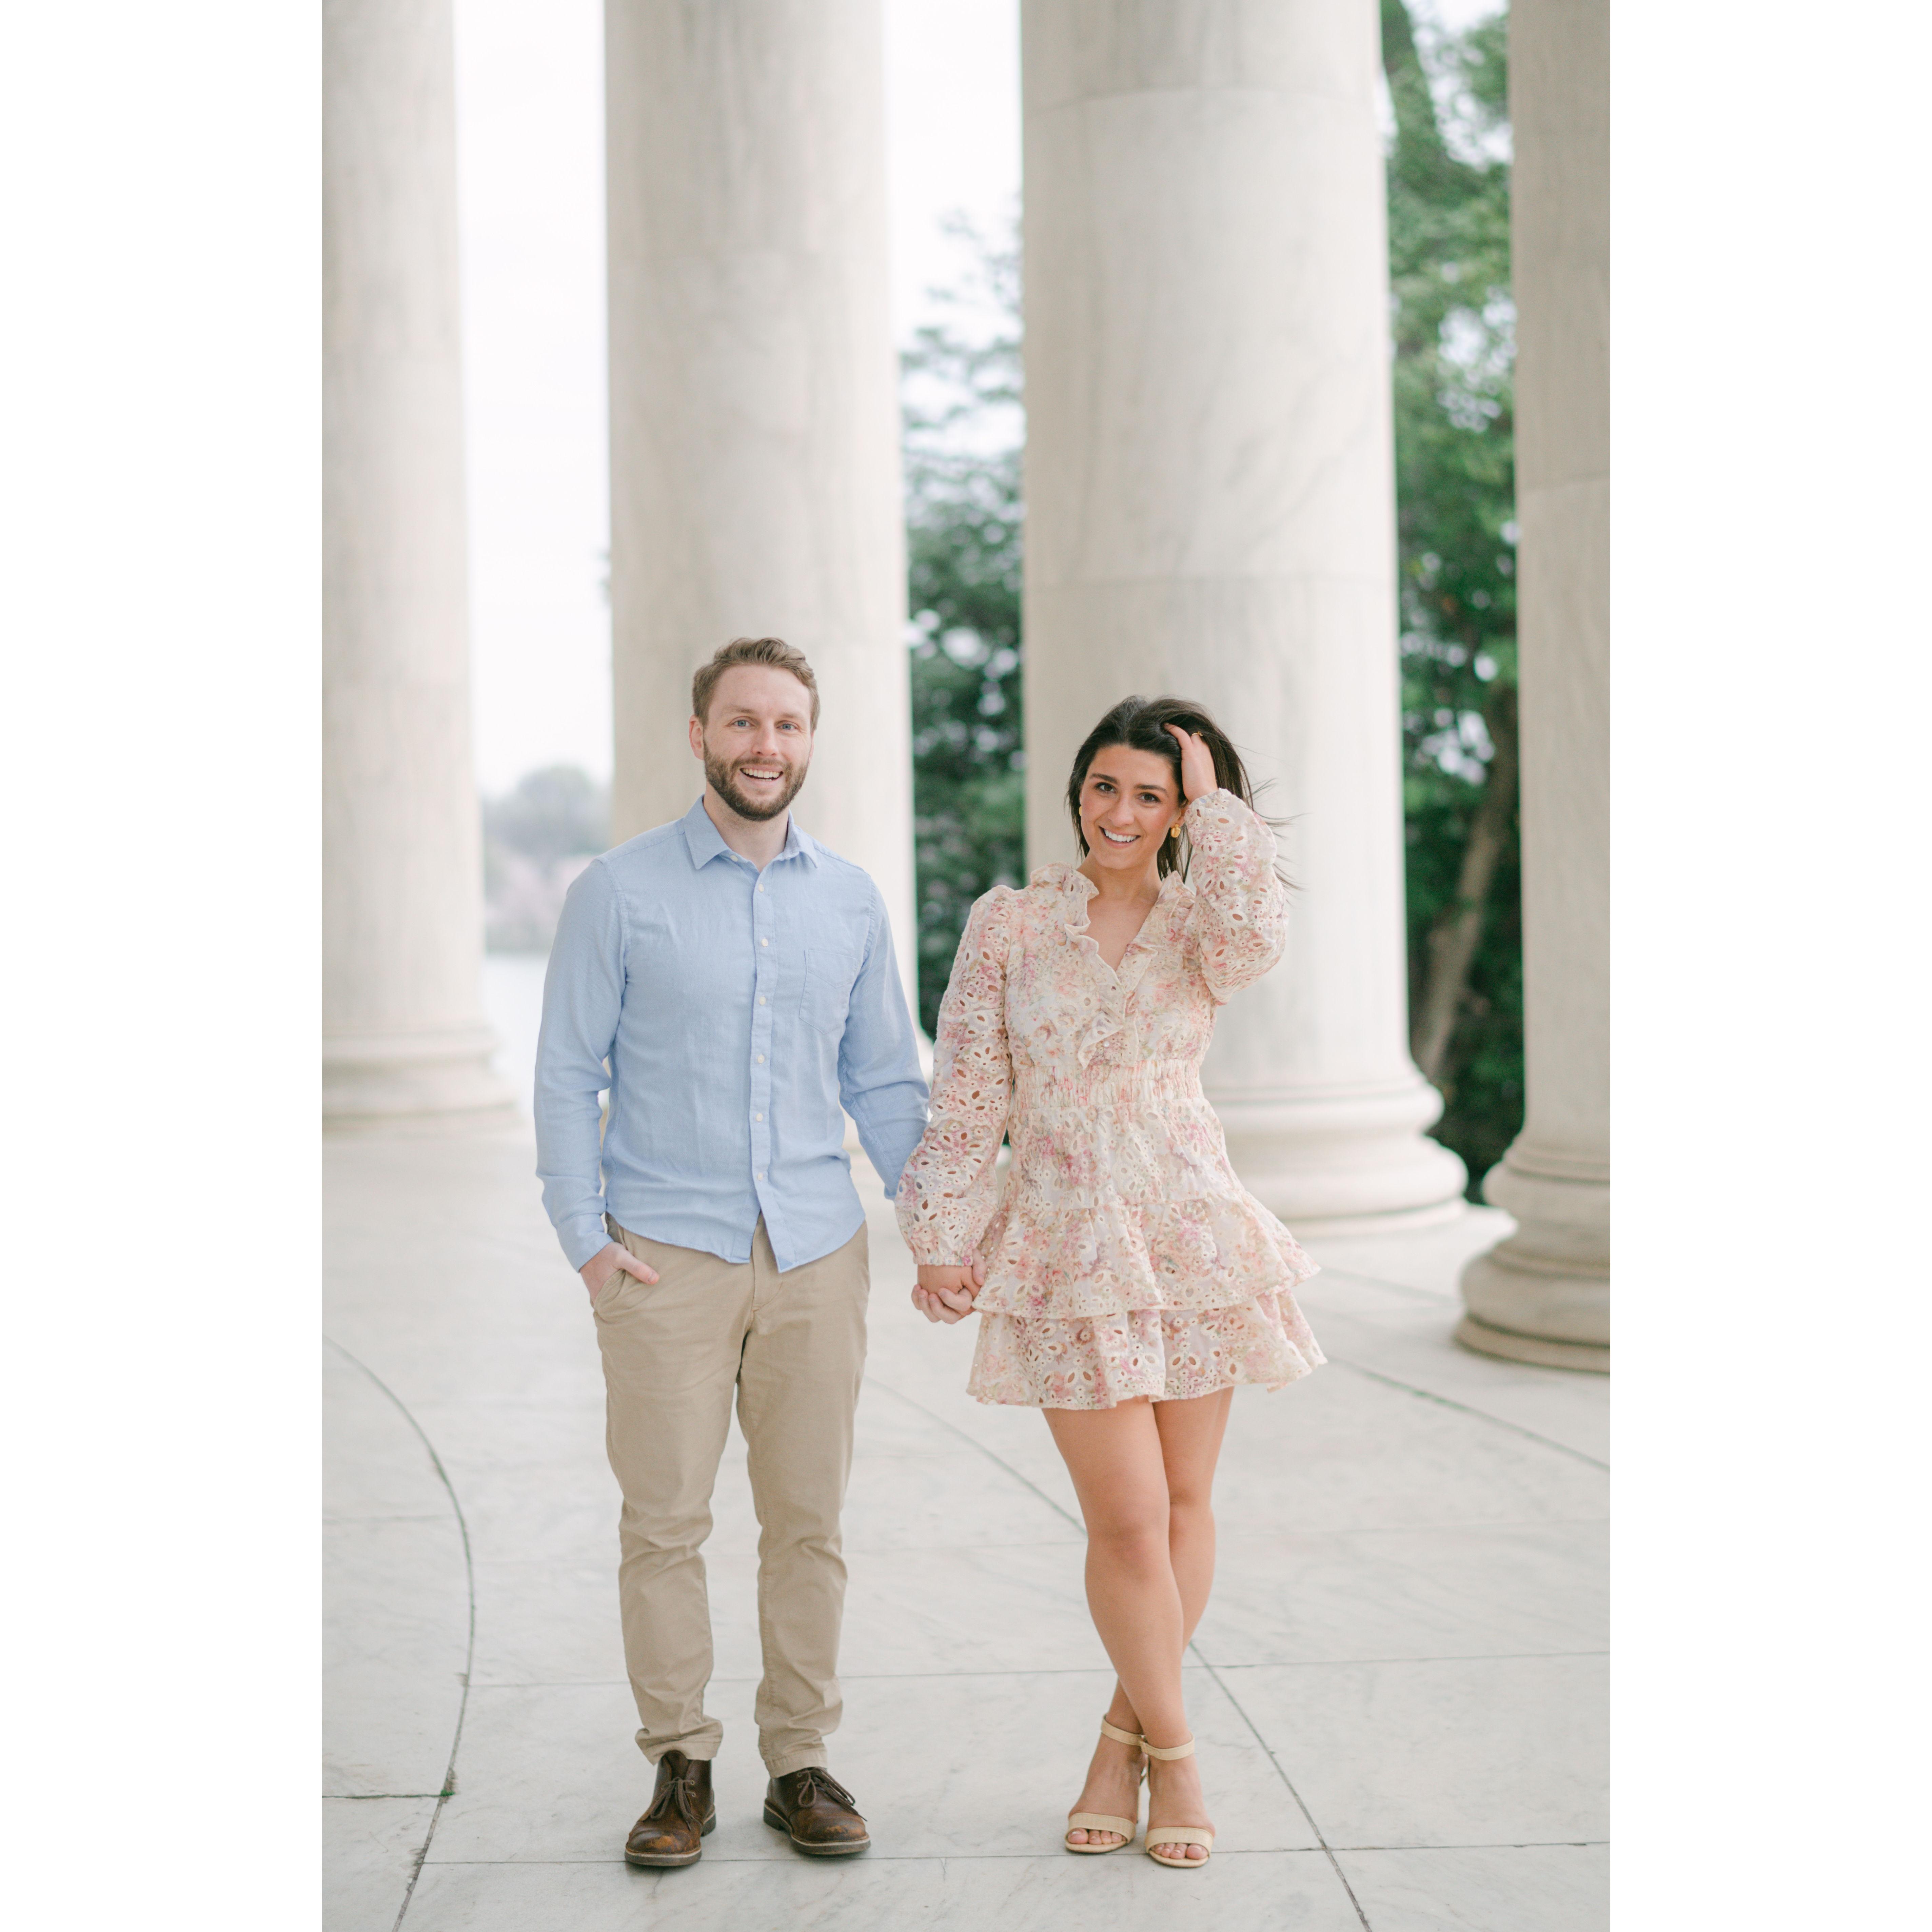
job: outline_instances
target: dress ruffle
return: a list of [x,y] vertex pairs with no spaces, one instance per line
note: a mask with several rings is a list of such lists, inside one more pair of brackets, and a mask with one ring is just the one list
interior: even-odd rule
[[1214,1309],[1148,1310],[1084,1319],[1039,1321],[998,1313],[982,1315],[968,1390],[982,1403],[1102,1410],[1137,1396],[1160,1401],[1191,1400],[1240,1383],[1277,1390],[1312,1372],[1325,1360],[1291,1296],[1268,1293],[1242,1304]]
[[[1074,1036],[1073,1063],[1082,1070],[1090,1066],[1106,1044],[1124,1032],[1126,1003],[1150,954],[1147,944],[1131,945],[1118,969],[1108,966],[1089,928],[1089,903],[1096,888],[1074,867],[1054,863],[1035,868],[1030,876],[1030,885],[1058,895],[1069,944],[1084,970],[1078,982],[1065,990]],[[1170,872],[1162,882],[1159,900],[1148,919],[1166,922],[1186,889],[1178,873]]]
[[982,1313],[1008,1315],[1036,1322],[1120,1316],[1172,1310],[1216,1310],[1290,1292],[1318,1270],[1286,1227],[1249,1193],[1238,1192],[1138,1204],[1118,1201],[1057,1212],[1028,1211],[1006,1202],[997,1212],[978,1250],[988,1272],[974,1304]]

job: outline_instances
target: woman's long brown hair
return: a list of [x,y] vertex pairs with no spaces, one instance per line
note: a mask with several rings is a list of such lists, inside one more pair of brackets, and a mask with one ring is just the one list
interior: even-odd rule
[[[1103,749],[1113,745],[1165,758],[1173,772],[1177,796],[1184,800],[1180,742],[1166,728],[1170,724],[1203,739],[1213,758],[1217,784],[1253,809],[1255,801],[1246,769],[1234,746],[1203,706],[1172,695],[1148,698],[1136,694],[1124,698],[1114,706],[1090,732],[1076,754],[1066,795],[1082,858],[1090,850],[1081,823],[1079,798],[1094,758]],[[1160,877],[1179,867],[1184,879],[1189,854],[1176,850],[1184,840],[1162,840],[1156,862]]]

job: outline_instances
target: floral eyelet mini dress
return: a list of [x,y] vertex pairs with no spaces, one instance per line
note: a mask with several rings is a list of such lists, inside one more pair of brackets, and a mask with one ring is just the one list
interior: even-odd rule
[[[996,886],[973,906],[940,1014],[929,1126],[903,1172],[896,1200],[899,1226],[917,1262],[929,1265],[986,1264],[975,1306],[982,1318],[968,1390],[982,1402],[1100,1409],[1133,1397],[1186,1400],[1244,1382],[1278,1389],[1324,1361],[1292,1292],[1317,1270],[1287,1228],[1240,1184],[1199,1078],[1219,1005],[1274,965],[1286,945],[1286,904],[1268,826],[1224,790],[1190,802],[1184,822],[1192,851],[1188,882],[1172,872],[1117,970],[1107,964],[1087,928],[1092,883],[1066,865],[1039,868],[1024,890]],[[994,1166],[1003,1136],[1012,1150],[1003,1192]]]

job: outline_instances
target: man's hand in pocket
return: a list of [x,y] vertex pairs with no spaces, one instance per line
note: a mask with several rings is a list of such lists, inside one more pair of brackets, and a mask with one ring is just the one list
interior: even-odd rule
[[617,1242],[610,1242],[597,1252],[579,1270],[593,1304],[614,1276],[620,1272],[631,1274],[647,1285],[656,1283],[659,1278],[657,1273]]

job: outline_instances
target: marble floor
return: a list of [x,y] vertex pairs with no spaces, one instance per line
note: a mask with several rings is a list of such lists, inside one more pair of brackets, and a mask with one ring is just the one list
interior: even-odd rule
[[1058,1932],[1199,1924],[1224,1932],[1594,1932],[1607,1924],[1605,1703],[1607,1383],[1595,1377],[1486,1360],[1450,1344],[1457,1268],[1508,1224],[1486,1210],[1428,1234],[1310,1244],[1325,1269],[1302,1297],[1331,1366],[1284,1393],[1238,1392],[1216,1494],[1222,1542],[1216,1593],[1190,1660],[1190,1706],[1220,1844],[1205,1870],[1170,1873],[1137,1852],[1076,1859],[1056,1849],[1110,1683],[1081,1593],[1082,1534],[1070,1485],[1036,1414],[979,1407],[962,1393],[973,1325],[932,1328],[909,1308],[910,1262],[872,1180],[872,1339],[846,1524],[845,1719],[832,1760],[871,1819],[875,1850],[852,1862],[807,1862],[759,1821],[764,1779],[749,1717],[757,1664],[753,1520],[736,1432],[718,1484],[709,1562],[716,1632],[720,1822],[696,1868],[648,1874],[622,1863],[622,1838],[649,1792],[622,1664],[614,1589],[616,1489],[603,1456],[602,1378],[586,1299],[541,1214],[526,1130],[445,1137],[344,1138],[328,1145],[326,1925],[335,1932],[598,1932],[610,1928]]

